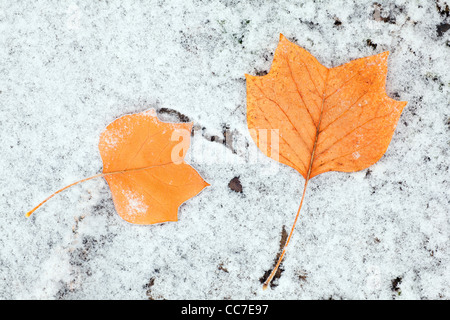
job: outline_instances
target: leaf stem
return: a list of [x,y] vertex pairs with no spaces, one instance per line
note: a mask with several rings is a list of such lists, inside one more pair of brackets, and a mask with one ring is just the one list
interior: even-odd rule
[[55,192],[44,200],[30,211],[26,213],[26,217],[28,217],[35,211],[50,199],[59,193],[77,184],[93,179],[100,177],[103,177],[111,175],[123,173],[140,171],[156,167],[164,166],[172,163],[174,162],[170,162],[168,163],[163,163],[158,165],[154,165],[140,168],[128,169],[109,172],[104,172],[84,179],[77,181],[62,188]]
[[57,194],[77,184],[96,178],[104,176],[104,175],[105,174],[101,173],[81,180],[75,182],[66,186],[67,187],[62,188],[55,192],[44,200],[30,211],[26,213],[26,217],[28,217],[35,211],[50,199],[56,195]]
[[276,273],[282,261],[287,250],[288,245],[295,228],[303,203],[309,179],[306,179],[304,185],[302,197],[294,222],[288,237],[281,254],[279,257],[277,262],[274,268],[267,279],[266,280],[263,285],[263,289],[266,290]]

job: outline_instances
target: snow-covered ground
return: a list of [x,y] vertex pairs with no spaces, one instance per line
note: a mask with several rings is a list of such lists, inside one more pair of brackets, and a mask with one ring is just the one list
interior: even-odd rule
[[[408,0],[386,1],[211,1],[189,0],[167,1],[41,1],[0,1],[0,299],[382,299],[450,299],[450,214],[449,209],[450,57],[449,2]],[[256,75],[269,70],[280,33],[308,50],[329,68],[350,60],[390,50],[387,92],[394,99],[408,101],[388,150],[380,161],[368,169],[354,173],[327,172],[311,180],[297,228],[290,245],[280,278],[270,290],[262,291],[260,279],[272,268],[284,232],[289,230],[299,203],[304,180],[298,173],[263,156],[250,139],[246,124],[246,73]],[[178,222],[149,226],[127,224],[116,214],[108,186],[103,179],[92,180],[61,193],[27,219],[24,214],[51,193],[72,182],[101,172],[102,165],[97,146],[100,133],[108,123],[124,114],[156,108],[162,120],[190,119],[195,125],[188,162],[212,185],[180,207]],[[229,181],[238,176],[243,193],[230,190]]]

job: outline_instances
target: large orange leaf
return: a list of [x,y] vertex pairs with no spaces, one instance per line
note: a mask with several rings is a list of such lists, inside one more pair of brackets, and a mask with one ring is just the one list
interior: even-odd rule
[[196,195],[208,185],[194,169],[183,160],[190,144],[191,123],[167,123],[159,121],[155,111],[152,109],[142,113],[126,115],[109,124],[100,137],[99,148],[103,163],[103,173],[76,182],[57,191],[28,213],[27,217],[49,199],[58,193],[78,183],[98,177],[104,177],[109,185],[117,212],[124,220],[136,224],[151,224],[169,221],[177,221],[178,208],[182,203]]
[[283,258],[302,205],[308,181],[319,174],[329,171],[339,171],[350,172],[365,169],[379,160],[386,151],[394,132],[401,113],[407,102],[396,101],[388,97],[385,91],[385,85],[387,70],[388,52],[356,60],[334,68],[328,68],[319,63],[316,58],[304,49],[288,41],[285,36],[281,35],[270,72],[264,76],[256,76],[246,75],[247,83],[247,114],[248,128],[254,132],[253,137],[258,146],[266,144],[264,135],[257,135],[261,130],[274,129],[279,130],[279,145],[274,152],[273,148],[259,148],[268,156],[297,170],[306,180],[300,205],[289,238],[274,270],[264,285],[267,286]]

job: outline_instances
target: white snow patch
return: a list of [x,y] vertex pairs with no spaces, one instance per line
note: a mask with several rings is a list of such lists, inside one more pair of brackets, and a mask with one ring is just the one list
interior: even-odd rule
[[144,195],[129,190],[125,190],[124,194],[128,201],[127,206],[127,212],[131,212],[134,215],[141,215],[146,214],[147,211],[149,206],[145,203],[145,200]]

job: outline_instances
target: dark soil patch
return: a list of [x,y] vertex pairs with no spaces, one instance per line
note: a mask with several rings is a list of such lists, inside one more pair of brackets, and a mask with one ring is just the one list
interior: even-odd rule
[[[285,245],[288,237],[288,233],[285,228],[285,226],[283,226],[281,234],[280,244],[278,253],[271,268],[265,272],[263,276],[260,278],[260,282],[263,284],[269,276],[273,269],[275,267],[278,260],[279,259]],[[284,270],[282,267],[282,263],[281,263],[272,280],[270,284],[270,288],[274,289],[277,285],[278,287],[277,281],[281,276]]]

